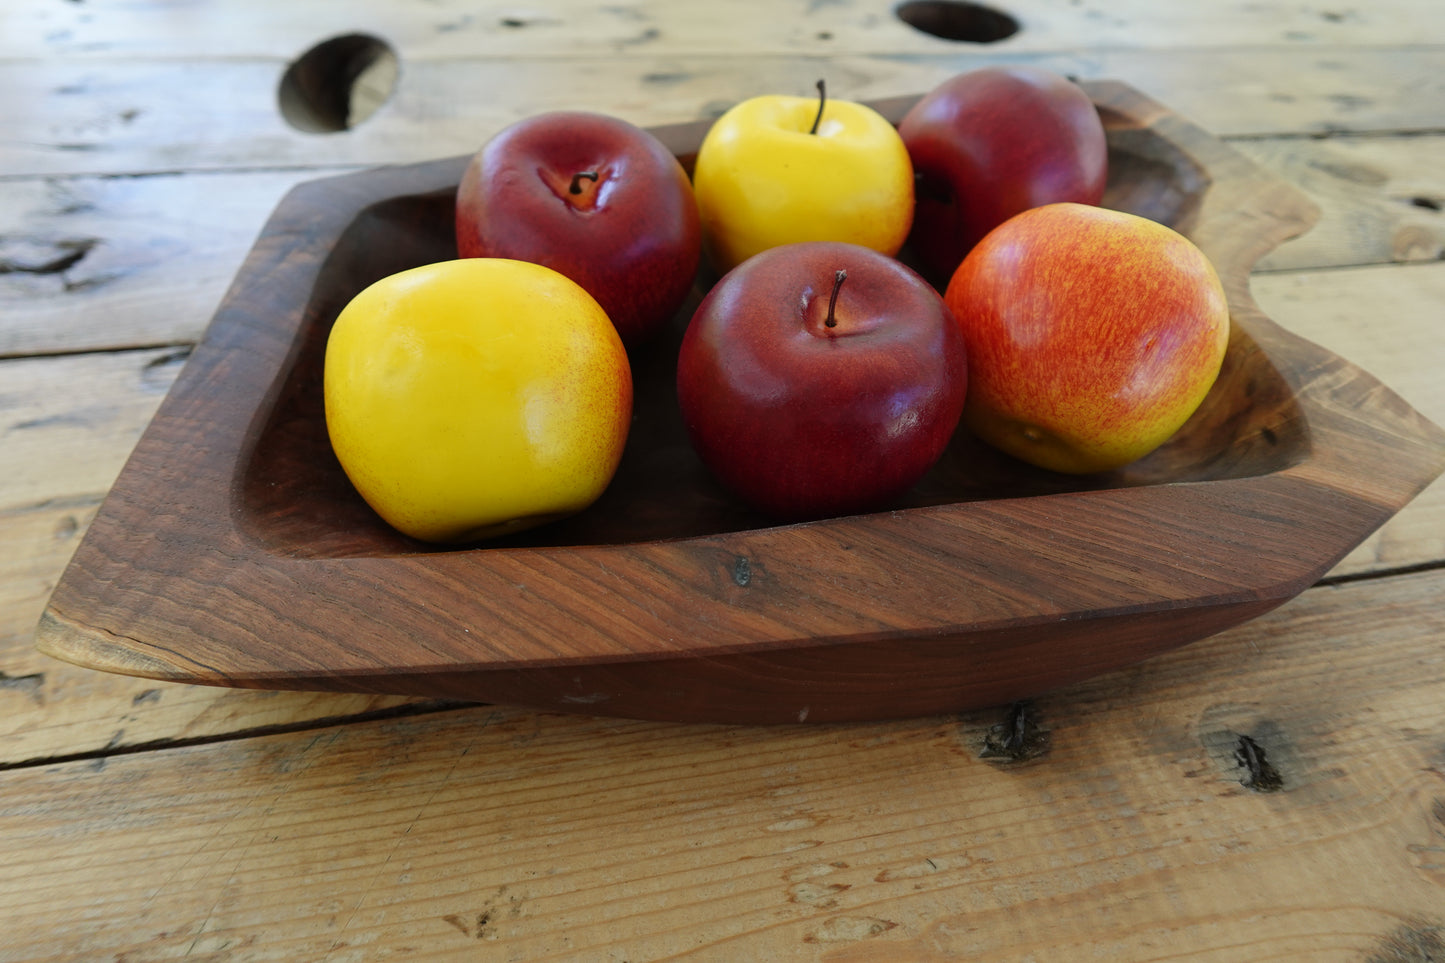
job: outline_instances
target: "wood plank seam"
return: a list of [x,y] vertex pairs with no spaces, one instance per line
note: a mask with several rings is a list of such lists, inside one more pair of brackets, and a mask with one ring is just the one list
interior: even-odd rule
[[[452,700],[423,700],[392,707],[358,712],[340,716],[310,718],[302,722],[254,726],[229,732],[190,737],[161,738],[130,744],[113,744],[100,748],[11,761],[0,760],[0,772],[85,762],[103,765],[107,759],[136,754],[197,747],[239,740],[254,739],[334,728],[338,726],[369,722],[393,721],[480,707],[481,703]],[[43,674],[13,678],[0,674],[0,688],[19,689],[34,689],[43,684]]]

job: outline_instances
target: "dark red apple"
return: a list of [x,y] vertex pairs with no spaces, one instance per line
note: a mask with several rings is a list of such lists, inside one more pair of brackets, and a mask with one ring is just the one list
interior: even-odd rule
[[751,257],[724,276],[701,303],[685,333],[678,358],[678,399],[692,443],[707,468],[745,503],[779,520],[794,521],[882,509],[913,486],[937,460],[952,437],[964,404],[967,378],[963,339],[953,316],[938,293],[919,275],[892,258],[857,245],[833,242],[808,242],[779,246]]
[[579,111],[553,111],[524,119],[499,132],[471,160],[457,190],[455,229],[461,257],[500,257],[542,264],[572,279],[598,301],[627,345],[647,340],[675,314],[691,289],[702,249],[699,217],[688,177],[676,158],[655,136],[619,118]]
[[1097,205],[1103,196],[1107,175],[1107,144],[1101,120],[1089,96],[1071,80],[1039,68],[1015,65],[979,69],[954,76],[926,94],[898,124],[917,177],[915,214],[909,245],[923,270],[936,283],[946,283],[963,258],[989,231],[1022,210],[1062,201]]

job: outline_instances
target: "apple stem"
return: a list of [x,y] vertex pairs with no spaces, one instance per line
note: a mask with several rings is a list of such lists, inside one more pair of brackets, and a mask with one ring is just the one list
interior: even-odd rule
[[826,327],[831,328],[836,326],[835,309],[840,289],[843,282],[847,277],[847,271],[840,269],[835,272],[834,283],[829,303],[827,316],[824,323]]
[[824,79],[819,79],[815,85],[819,93],[819,104],[817,113],[809,132],[811,134],[816,134],[822,117],[826,100],[826,89]]
[[574,174],[571,181],[569,189],[571,194],[576,195],[582,192],[580,181],[584,178],[588,179],[595,183],[599,180],[599,175],[597,171],[583,171]]

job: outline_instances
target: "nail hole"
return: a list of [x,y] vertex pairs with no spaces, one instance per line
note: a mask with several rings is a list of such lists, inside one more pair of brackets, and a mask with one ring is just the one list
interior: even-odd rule
[[284,118],[293,128],[310,133],[331,133],[351,129],[368,119],[388,100],[395,88],[399,61],[390,46],[378,38],[363,34],[349,34],[328,39],[314,46],[289,66],[282,78],[278,94],[279,105]]
[[901,20],[919,31],[947,40],[980,44],[993,43],[1012,36],[1020,30],[1019,22],[1008,14],[982,5],[958,0],[910,0],[895,7],[895,15]]

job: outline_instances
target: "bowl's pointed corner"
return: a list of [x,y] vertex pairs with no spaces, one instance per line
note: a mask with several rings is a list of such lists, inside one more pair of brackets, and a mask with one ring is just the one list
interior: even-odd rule
[[43,612],[35,630],[34,647],[40,654],[84,668],[130,676],[173,681],[192,681],[173,665],[143,650],[138,642],[91,628],[83,628],[68,620],[50,607]]

